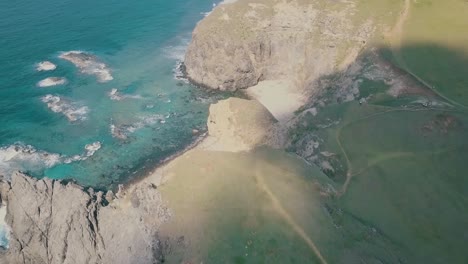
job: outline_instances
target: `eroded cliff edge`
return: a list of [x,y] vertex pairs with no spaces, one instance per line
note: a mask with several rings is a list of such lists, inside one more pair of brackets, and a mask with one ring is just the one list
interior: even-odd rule
[[321,1],[239,0],[219,5],[211,14],[200,22],[195,29],[185,59],[186,69],[191,81],[214,89],[231,90],[246,88],[256,85],[260,81],[286,79],[292,81],[297,89],[302,90],[309,87],[318,77],[332,73],[336,68],[343,67],[353,61],[369,39],[377,27],[370,17],[360,16],[356,1]]

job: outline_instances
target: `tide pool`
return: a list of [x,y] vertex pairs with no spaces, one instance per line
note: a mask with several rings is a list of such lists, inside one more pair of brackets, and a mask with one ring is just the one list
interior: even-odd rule
[[183,59],[185,48],[189,43],[191,32],[198,21],[203,18],[203,13],[212,9],[213,2],[208,0],[168,1],[145,0],[136,2],[107,0],[97,2],[93,1],[24,0],[12,2],[2,1],[0,5],[0,119],[0,174],[9,177],[13,171],[20,170],[37,177],[45,176],[57,179],[73,179],[83,185],[107,189],[126,181],[190,144],[204,131],[209,104],[223,97],[197,88],[178,78],[177,64]]

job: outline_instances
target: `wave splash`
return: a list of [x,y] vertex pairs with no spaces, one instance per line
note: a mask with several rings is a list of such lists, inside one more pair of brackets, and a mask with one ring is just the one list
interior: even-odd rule
[[55,153],[51,153],[44,151],[36,150],[33,146],[29,145],[25,145],[20,143],[15,144],[7,147],[0,148],[0,174],[8,177],[12,175],[15,171],[27,171],[35,173],[38,173],[45,168],[49,168],[58,164],[61,162],[61,155]]
[[187,83],[189,82],[187,76],[186,78],[184,60],[186,51],[189,44],[189,40],[185,38],[181,40],[179,45],[171,46],[169,46],[164,49],[164,53],[167,58],[175,60],[176,62],[175,66],[172,71],[174,79],[186,82]]
[[31,173],[39,173],[45,169],[55,166],[62,163],[68,164],[77,161],[85,160],[94,155],[101,147],[101,143],[98,141],[85,145],[84,153],[80,155],[76,155],[69,157],[56,153],[52,153],[40,150],[38,150],[32,146],[21,143],[16,143],[12,145],[0,148],[0,174],[8,178],[16,171],[25,171]]
[[138,121],[132,124],[126,124],[118,125],[111,123],[110,126],[110,131],[113,137],[119,139],[124,140],[128,139],[129,135],[144,127],[156,124],[157,123],[162,124],[166,123],[166,119],[170,117],[170,115],[165,116],[161,114],[155,114],[147,116],[140,116]]
[[67,117],[70,122],[73,122],[81,120],[85,120],[90,108],[86,106],[80,106],[75,103],[71,102],[67,100],[54,95],[49,94],[41,98],[42,102],[46,103],[48,108],[55,113],[60,113]]
[[79,69],[81,73],[95,76],[99,82],[107,82],[113,80],[113,76],[112,76],[110,68],[104,63],[99,60],[99,58],[89,53],[81,51],[68,51],[63,53],[59,55],[59,58],[66,60],[72,63]]
[[48,108],[52,111],[56,113],[60,113],[64,115],[71,122],[85,120],[90,109],[86,106],[81,106],[76,103],[70,101],[54,95],[49,94],[41,98],[42,102],[46,103]]
[[117,101],[121,101],[121,100],[129,98],[130,99],[142,99],[143,97],[139,95],[135,95],[121,94],[117,89],[113,88],[108,94],[109,98],[112,100]]

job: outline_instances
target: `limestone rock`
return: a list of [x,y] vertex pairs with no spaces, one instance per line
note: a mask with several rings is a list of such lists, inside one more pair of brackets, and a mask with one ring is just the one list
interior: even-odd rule
[[78,186],[70,183],[65,185],[59,181],[47,179],[37,180],[16,172],[12,178],[9,188],[2,188],[2,196],[8,196],[8,203],[6,220],[11,229],[10,245],[6,255],[0,256],[0,260],[6,259],[9,264],[24,263],[39,264],[46,263],[50,264],[67,263],[73,264],[112,263],[160,263],[162,259],[162,252],[156,232],[160,224],[168,218],[167,210],[162,204],[159,193],[150,186],[140,186],[134,189],[131,194],[139,202],[130,207],[126,197],[121,200],[115,200],[107,206],[102,205],[102,191],[91,195]]
[[225,150],[236,151],[248,150],[260,145],[269,143],[271,132],[273,129],[276,121],[269,111],[265,107],[255,100],[248,100],[236,98],[230,98],[211,105],[209,111],[210,112],[207,124],[209,135],[217,139],[219,146],[223,146]]
[[232,3],[219,5],[213,12],[199,23],[195,29],[185,57],[186,71],[191,81],[213,89],[232,90],[250,87],[263,80],[287,79],[294,82],[299,90],[313,89],[313,84],[319,77],[333,73],[337,68],[345,67],[356,58],[359,52],[374,31],[371,20],[353,17],[357,7],[353,1],[295,0],[290,1],[274,0],[239,0]]

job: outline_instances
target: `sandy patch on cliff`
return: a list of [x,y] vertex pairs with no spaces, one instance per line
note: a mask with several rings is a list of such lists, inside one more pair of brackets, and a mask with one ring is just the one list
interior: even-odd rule
[[257,100],[266,107],[279,122],[285,122],[289,120],[294,116],[294,112],[306,102],[307,97],[303,94],[295,89],[293,84],[289,81],[285,80],[269,80],[259,82],[258,84],[247,89],[246,91],[249,96]]

